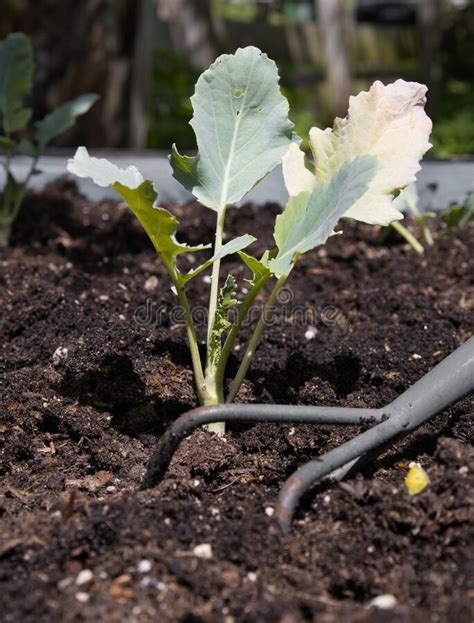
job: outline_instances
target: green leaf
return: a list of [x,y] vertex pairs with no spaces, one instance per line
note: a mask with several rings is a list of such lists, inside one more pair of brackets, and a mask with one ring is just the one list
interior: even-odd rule
[[265,280],[271,275],[268,265],[270,255],[267,250],[260,260],[258,260],[255,258],[242,251],[239,254],[241,258],[252,273],[252,279],[246,280],[248,282],[253,286],[262,280]]
[[30,40],[27,36],[21,33],[11,33],[0,46],[0,122],[4,131],[8,135],[26,126],[30,119],[32,113],[31,109],[22,107],[23,100],[30,92],[32,88],[33,70],[33,52]]
[[234,305],[238,304],[238,300],[236,299],[237,283],[233,276],[229,275],[219,293],[216,311],[212,326],[211,334],[209,339],[207,359],[207,369],[217,365],[220,357],[222,344],[221,341],[224,331],[229,327],[231,323],[228,318],[228,312]]
[[222,246],[219,252],[215,254],[208,260],[198,267],[190,271],[185,275],[183,277],[185,283],[189,281],[214,263],[214,262],[232,254],[238,253],[243,249],[247,247],[257,239],[249,234],[245,234],[228,242]]
[[16,143],[15,141],[9,138],[4,136],[0,136],[0,149],[9,150],[15,147]]
[[288,102],[280,93],[278,72],[275,63],[254,46],[238,49],[234,55],[222,55],[199,78],[192,101],[194,115],[190,123],[196,135],[198,150],[197,157],[181,156],[174,145],[170,159],[174,177],[204,205],[220,213],[227,205],[239,201],[248,191],[279,163],[292,141],[293,124],[288,119]]
[[16,146],[15,151],[16,154],[27,156],[33,158],[38,154],[37,149],[33,143],[29,140],[23,137]]
[[210,247],[207,245],[190,246],[178,242],[175,236],[178,226],[178,221],[170,212],[154,205],[158,195],[151,181],[145,181],[133,190],[117,182],[113,184],[114,189],[119,193],[130,208],[146,232],[165,265],[170,272],[180,274],[176,267],[176,258],[179,254],[200,251]]
[[377,159],[372,156],[359,156],[352,161],[344,163],[337,173],[327,182],[319,182],[311,193],[301,193],[295,197],[291,197],[284,212],[276,218],[274,236],[278,249],[278,253],[274,258],[269,260],[269,268],[275,275],[287,275],[291,271],[298,256],[324,243],[333,232],[338,221],[357,200],[362,196],[377,170]]
[[63,104],[50,113],[43,119],[35,124],[35,134],[40,150],[43,150],[52,139],[61,134],[74,125],[76,118],[88,112],[93,105],[99,98],[98,94],[89,93]]
[[15,219],[20,209],[25,193],[25,189],[23,185],[19,183],[11,173],[8,172],[6,184],[3,190],[0,214],[0,224],[5,225],[5,224],[10,225]]

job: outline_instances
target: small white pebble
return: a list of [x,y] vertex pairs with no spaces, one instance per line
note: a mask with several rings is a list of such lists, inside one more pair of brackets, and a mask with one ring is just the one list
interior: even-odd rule
[[60,365],[66,361],[68,356],[68,348],[59,346],[54,352],[52,356],[53,365],[55,366],[59,366]]
[[80,603],[84,603],[88,602],[90,597],[88,593],[82,592],[77,592],[75,595],[76,600],[80,602]]
[[202,281],[206,284],[210,284],[212,280],[211,281],[211,276],[207,275],[206,275],[202,277]]
[[288,436],[293,436],[295,433],[295,427],[291,427],[288,433]]
[[216,517],[220,517],[220,510],[217,508],[211,507],[210,510],[212,516],[218,518]]
[[463,466],[458,469],[458,473],[462,474],[463,475],[467,474],[469,471],[469,470],[468,466]]
[[375,547],[371,545],[367,547],[367,552],[371,554],[373,553],[375,548],[373,548]]
[[152,567],[152,563],[150,560],[144,559],[138,563],[137,568],[138,573],[148,573],[151,571]]
[[145,576],[141,579],[140,583],[140,587],[143,588],[154,588],[159,591],[163,591],[166,587],[165,583],[151,576]]
[[422,359],[422,356],[416,353],[415,352],[412,356],[412,359],[417,360]]
[[100,301],[105,302],[109,300],[109,296],[107,295],[100,295],[99,298]]
[[124,321],[126,319],[124,315],[122,314],[121,314],[118,316],[119,320]]
[[72,580],[70,577],[66,577],[57,582],[57,586],[59,590],[64,590],[68,586],[71,584]]
[[265,513],[268,517],[272,517],[274,514],[274,508],[270,506],[266,506],[268,507],[265,507]]
[[383,594],[376,597],[369,602],[369,606],[375,607],[381,609],[390,609],[394,608],[397,604],[397,600],[394,595],[390,594]]
[[248,580],[251,582],[256,582],[257,578],[257,574],[253,572],[249,572],[247,575]]
[[110,485],[106,487],[106,491],[109,493],[113,493],[116,492],[117,488],[113,485]]
[[200,481],[197,479],[193,480],[193,484],[192,482],[193,487],[198,487],[200,485]]
[[206,543],[198,545],[193,549],[193,553],[196,557],[207,560],[212,558],[212,548],[210,544]]
[[155,291],[158,287],[159,285],[159,281],[157,277],[153,275],[154,276],[151,276],[145,281],[144,288],[147,292],[151,292]]
[[93,575],[92,571],[88,569],[83,569],[85,570],[80,571],[77,576],[76,578],[76,582],[75,582],[77,586],[81,586],[86,584],[92,581],[93,577]]
[[309,326],[305,333],[305,336],[306,340],[311,340],[315,338],[317,334],[317,330],[315,327],[311,326]]
[[329,495],[326,495],[323,499],[324,504],[327,505],[329,504],[331,500]]

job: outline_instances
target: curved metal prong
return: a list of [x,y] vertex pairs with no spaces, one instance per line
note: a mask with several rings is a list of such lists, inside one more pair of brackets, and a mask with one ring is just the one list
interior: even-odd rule
[[141,486],[142,490],[149,488],[160,482],[166,471],[176,450],[183,439],[199,427],[208,424],[218,422],[253,422],[303,423],[322,424],[356,425],[366,422],[377,422],[381,420],[382,412],[377,409],[345,408],[341,407],[321,407],[263,404],[232,404],[226,404],[195,408],[181,416],[166,430],[148,464],[146,473]]
[[332,475],[337,470],[356,460],[363,460],[365,453],[376,453],[388,443],[404,436],[427,421],[448,406],[474,390],[474,338],[470,338],[467,342],[456,350],[381,412],[386,415],[387,419],[351,440],[301,467],[287,480],[279,496],[275,515],[283,531],[288,534],[296,506],[303,493],[321,479]]

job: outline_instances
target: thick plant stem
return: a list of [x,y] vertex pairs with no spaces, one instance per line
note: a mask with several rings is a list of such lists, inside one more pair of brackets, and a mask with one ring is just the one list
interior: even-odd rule
[[[228,358],[231,351],[240,327],[247,316],[248,311],[258,293],[268,279],[268,277],[264,277],[257,282],[251,289],[240,308],[238,316],[231,328],[224,343],[218,364],[211,368],[206,368],[206,374],[204,380],[204,386],[207,393],[203,404],[206,406],[224,403],[224,391],[223,387],[225,370]],[[225,432],[225,422],[216,422],[203,427],[210,432],[216,433],[222,436]]]
[[421,256],[424,254],[424,249],[423,247],[411,232],[397,221],[395,221],[390,224],[395,231],[404,238],[417,254]]
[[278,295],[280,291],[287,279],[287,275],[282,275],[278,280],[274,287],[266,304],[245,352],[244,356],[237,373],[232,383],[226,402],[232,402],[235,398],[245,378],[256,350],[260,341],[268,319],[268,315],[271,311]]
[[[220,260],[217,260],[213,263],[211,279],[211,288],[209,301],[208,322],[208,345],[209,343],[215,316],[217,305],[219,286]],[[224,205],[217,215],[215,238],[214,254],[218,253],[221,250],[224,225],[226,211],[226,207]]]

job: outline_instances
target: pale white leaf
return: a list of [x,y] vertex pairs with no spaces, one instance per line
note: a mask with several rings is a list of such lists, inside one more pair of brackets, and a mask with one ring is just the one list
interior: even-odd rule
[[135,166],[130,166],[123,170],[113,163],[103,158],[90,157],[85,147],[79,147],[76,152],[73,158],[68,160],[67,167],[68,171],[82,178],[90,177],[98,186],[105,187],[118,183],[132,190],[137,188],[144,182],[144,178]]
[[404,217],[391,202],[400,189],[416,181],[416,174],[420,169],[420,160],[431,146],[428,139],[433,125],[424,110],[427,87],[421,84],[399,80],[386,86],[377,80],[368,91],[350,98],[348,115],[343,119],[336,119],[333,129],[320,130],[314,127],[310,132],[310,141],[316,164],[316,181],[329,181],[334,174],[345,162],[366,154],[376,156],[378,163],[378,170],[365,193],[348,211],[345,216],[368,223],[385,225]]
[[310,192],[315,184],[315,180],[314,175],[305,167],[305,154],[296,143],[292,143],[283,157],[282,162],[282,168],[285,185],[290,196],[296,196],[303,192]]

